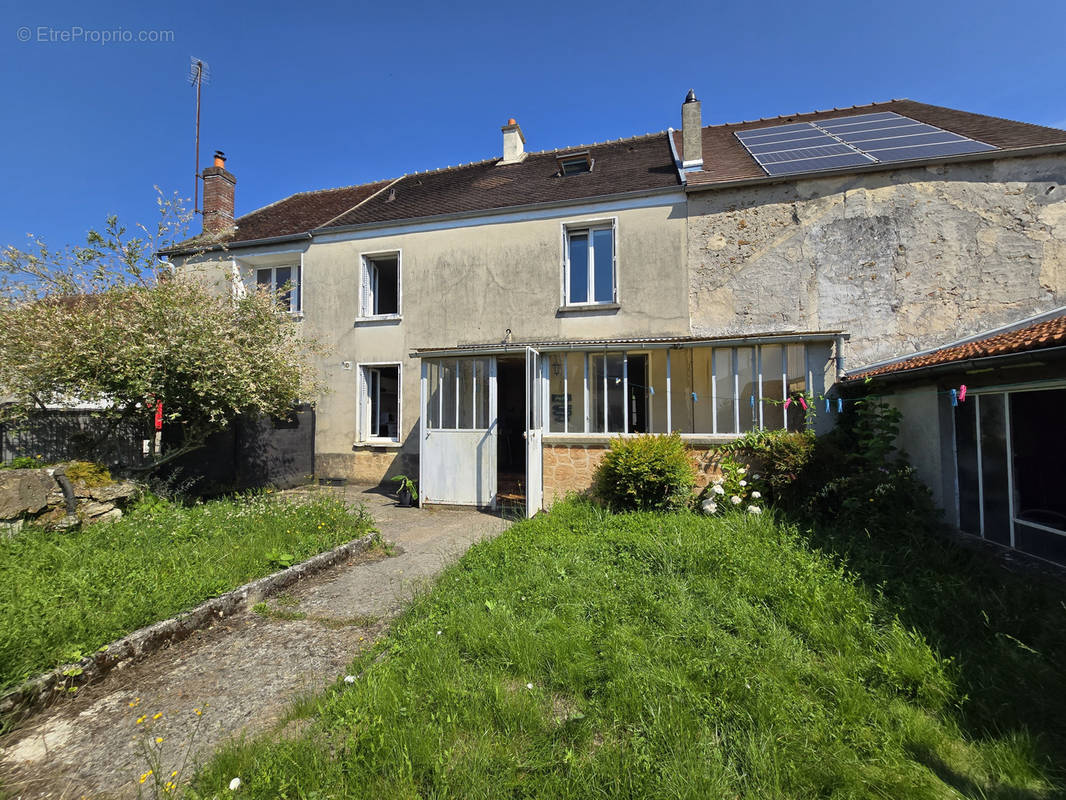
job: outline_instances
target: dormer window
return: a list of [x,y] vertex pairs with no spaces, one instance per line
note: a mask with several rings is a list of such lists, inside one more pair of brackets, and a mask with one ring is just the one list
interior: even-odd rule
[[560,170],[560,175],[567,176],[590,172],[592,169],[594,162],[590,155],[587,151],[563,154],[556,157]]

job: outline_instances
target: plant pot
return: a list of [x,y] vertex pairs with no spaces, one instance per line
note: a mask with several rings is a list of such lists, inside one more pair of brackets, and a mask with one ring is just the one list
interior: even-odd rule
[[410,491],[406,489],[401,489],[398,493],[398,499],[401,507],[411,507],[412,501],[412,495]]

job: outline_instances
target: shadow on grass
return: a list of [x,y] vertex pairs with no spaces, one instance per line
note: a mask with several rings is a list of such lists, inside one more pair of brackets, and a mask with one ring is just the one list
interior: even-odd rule
[[[966,545],[943,530],[885,533],[848,530],[793,517],[793,521],[807,532],[812,546],[841,558],[876,597],[884,610],[924,636],[951,663],[959,693],[958,722],[970,739],[997,739],[1017,734],[1031,737],[1037,760],[1047,766],[1048,776],[1060,787],[1058,797],[1066,794],[1066,709],[1066,582],[1047,569],[1008,569],[995,552]],[[928,764],[945,781],[967,796],[1016,798],[1028,794],[988,794],[959,776],[944,774],[945,765]]]

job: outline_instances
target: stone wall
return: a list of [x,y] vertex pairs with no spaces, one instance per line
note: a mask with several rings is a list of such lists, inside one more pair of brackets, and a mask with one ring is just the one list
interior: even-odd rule
[[138,487],[128,482],[116,482],[98,486],[88,486],[77,481],[68,482],[72,492],[75,509],[71,514],[64,493],[59,470],[53,469],[0,469],[0,535],[15,535],[28,523],[61,529],[72,528],[86,522],[114,521],[122,516],[122,509],[140,493]]
[[[595,471],[610,445],[603,443],[546,443],[543,447],[543,504],[546,509],[569,493],[582,493],[591,488]],[[687,449],[690,459],[697,470],[697,490],[701,490],[719,474],[718,464],[722,454],[715,446],[700,444],[688,444]]]
[[845,352],[848,368],[932,347],[1066,304],[1066,157],[1042,156],[814,179],[704,192],[690,196],[688,232],[689,297],[693,335],[742,334],[791,330],[841,330],[852,335]]

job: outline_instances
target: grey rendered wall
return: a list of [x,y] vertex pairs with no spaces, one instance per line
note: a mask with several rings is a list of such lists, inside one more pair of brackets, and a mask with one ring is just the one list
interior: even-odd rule
[[[656,206],[608,213],[561,211],[551,218],[516,221],[505,218],[494,224],[387,235],[361,233],[340,242],[315,241],[303,256],[305,329],[325,343],[330,354],[318,364],[331,390],[317,401],[316,471],[319,476],[373,482],[401,471],[411,474],[417,469],[420,361],[407,357],[414,349],[501,342],[509,328],[514,341],[688,335],[688,280],[685,262],[685,201],[677,196]],[[562,296],[563,225],[617,218],[617,261],[620,309],[575,314],[559,313]],[[376,362],[400,363],[402,371],[401,447],[394,449],[357,446],[357,365]],[[357,322],[361,254],[398,251],[402,253],[402,320],[386,322]]]

